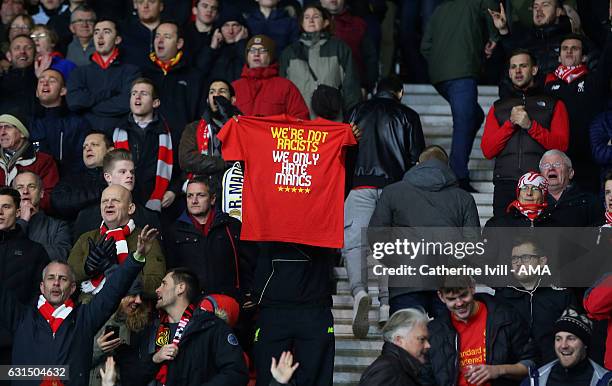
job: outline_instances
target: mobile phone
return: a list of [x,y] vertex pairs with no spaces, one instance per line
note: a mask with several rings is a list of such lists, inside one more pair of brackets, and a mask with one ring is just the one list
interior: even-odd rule
[[108,325],[105,327],[104,334],[105,335],[109,333],[112,332],[114,333],[106,340],[113,340],[118,338],[119,336],[119,330],[120,330],[119,326],[113,325]]

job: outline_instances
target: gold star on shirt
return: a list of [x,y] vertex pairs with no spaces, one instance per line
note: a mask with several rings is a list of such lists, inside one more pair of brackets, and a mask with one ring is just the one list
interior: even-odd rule
[[306,188],[305,191],[307,193],[309,193],[311,190],[308,188]]
[[297,188],[293,187],[291,190],[293,191],[291,192],[295,192],[293,193],[297,192]]
[[305,190],[304,189],[300,187],[299,189],[298,187],[298,192],[301,193]]
[[285,192],[290,192],[290,188],[289,187],[285,187]]
[[282,192],[283,191],[283,187],[281,186],[279,186],[278,189],[279,192]]

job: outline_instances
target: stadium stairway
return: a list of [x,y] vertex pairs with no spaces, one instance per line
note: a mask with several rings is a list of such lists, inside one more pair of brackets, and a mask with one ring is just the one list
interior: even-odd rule
[[[369,292],[372,297],[372,305],[369,312],[370,326],[368,337],[364,339],[353,338],[351,326],[353,301],[345,267],[337,267],[334,272],[337,279],[337,294],[333,296],[333,308],[336,355],[334,369],[334,385],[357,385],[364,370],[380,353],[383,344],[380,330],[377,323],[379,311],[378,292],[378,283],[374,277],[370,277],[368,282]],[[452,129],[452,120],[450,107],[431,85],[405,85],[403,103],[417,111],[420,116],[427,145],[438,144],[450,152]],[[480,148],[480,140],[484,129],[480,128],[471,154],[469,166],[473,186],[480,192],[473,194],[477,205],[482,227],[492,215],[493,185],[491,181],[493,173],[493,162],[485,159]],[[497,98],[497,87],[479,86],[479,102],[486,114],[492,104]],[[368,265],[374,264],[372,259]]]

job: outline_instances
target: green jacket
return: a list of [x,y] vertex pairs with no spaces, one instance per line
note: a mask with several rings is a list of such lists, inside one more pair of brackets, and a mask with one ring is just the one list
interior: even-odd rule
[[[343,99],[343,106],[344,112],[348,112],[351,108],[361,100],[361,93],[358,73],[354,65],[350,48],[342,41],[334,37],[330,37],[328,33],[302,33],[300,39],[289,46],[284,50],[279,60],[280,68],[280,75],[290,80],[296,85],[303,97],[311,113],[311,118],[315,118],[311,106],[312,96],[319,83],[340,89]],[[318,79],[316,82],[308,67],[308,63]]]
[[487,9],[499,10],[499,5],[492,0],[445,0],[436,8],[427,26],[421,45],[421,51],[428,62],[428,66],[431,82],[435,84],[445,81],[468,77],[478,78],[484,53],[484,47],[487,40],[497,41],[499,37]]
[[[158,241],[154,240],[151,250],[146,257],[146,262],[142,271],[142,275],[145,297],[155,299],[156,297],[155,291],[160,284],[166,272],[166,264],[165,259]],[[89,279],[84,270],[84,266],[85,260],[89,252],[88,240],[91,238],[94,242],[98,242],[101,236],[99,230],[95,229],[81,235],[70,252],[68,262],[75,272],[76,276],[76,280],[78,284]],[[127,238],[128,249],[131,254],[136,250],[138,235],[141,231],[137,226],[132,233]]]

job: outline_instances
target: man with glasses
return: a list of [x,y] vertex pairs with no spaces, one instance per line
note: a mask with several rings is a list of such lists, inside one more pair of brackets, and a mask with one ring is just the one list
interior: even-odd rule
[[287,114],[294,117],[307,120],[310,116],[309,110],[299,90],[290,80],[278,76],[279,65],[275,61],[275,42],[265,35],[256,35],[247,42],[246,53],[247,68],[243,70],[241,78],[233,82],[232,85],[236,91],[236,107],[246,115],[270,115]]
[[567,111],[563,102],[545,94],[536,86],[535,77],[538,72],[538,67],[532,54],[526,50],[516,50],[511,55],[509,61],[509,75],[513,85],[512,92],[507,96],[497,100],[491,108],[486,119],[481,148],[486,158],[495,160],[493,183],[494,187],[493,207],[495,216],[502,215],[510,202],[514,199],[516,183],[520,176],[529,171],[537,169],[540,158],[545,151],[552,149],[566,150],[569,142],[569,127]]
[[585,227],[598,225],[603,217],[604,209],[599,199],[594,195],[582,189],[579,185],[572,183],[575,174],[571,160],[566,154],[558,150],[554,149],[546,152],[542,157],[539,164],[540,173],[548,180],[549,193],[546,198],[548,203],[548,209],[551,213],[551,217],[563,226],[580,227]]
[[553,329],[554,323],[568,306],[576,304],[576,299],[573,293],[567,289],[556,287],[550,283],[548,276],[536,274],[539,269],[542,273],[549,262],[549,254],[544,251],[540,242],[534,237],[524,235],[515,237],[511,254],[511,267],[513,271],[514,282],[510,282],[506,287],[496,288],[495,295],[496,300],[513,308],[523,320],[524,325],[528,327],[528,334],[540,351],[540,359],[545,363],[555,359],[554,346],[553,348],[554,334]]
[[92,9],[85,5],[81,5],[74,10],[71,15],[69,29],[72,34],[72,40],[68,47],[66,59],[73,61],[78,66],[88,65],[90,62],[89,58],[95,51],[93,40],[94,25],[96,20],[96,14]]

